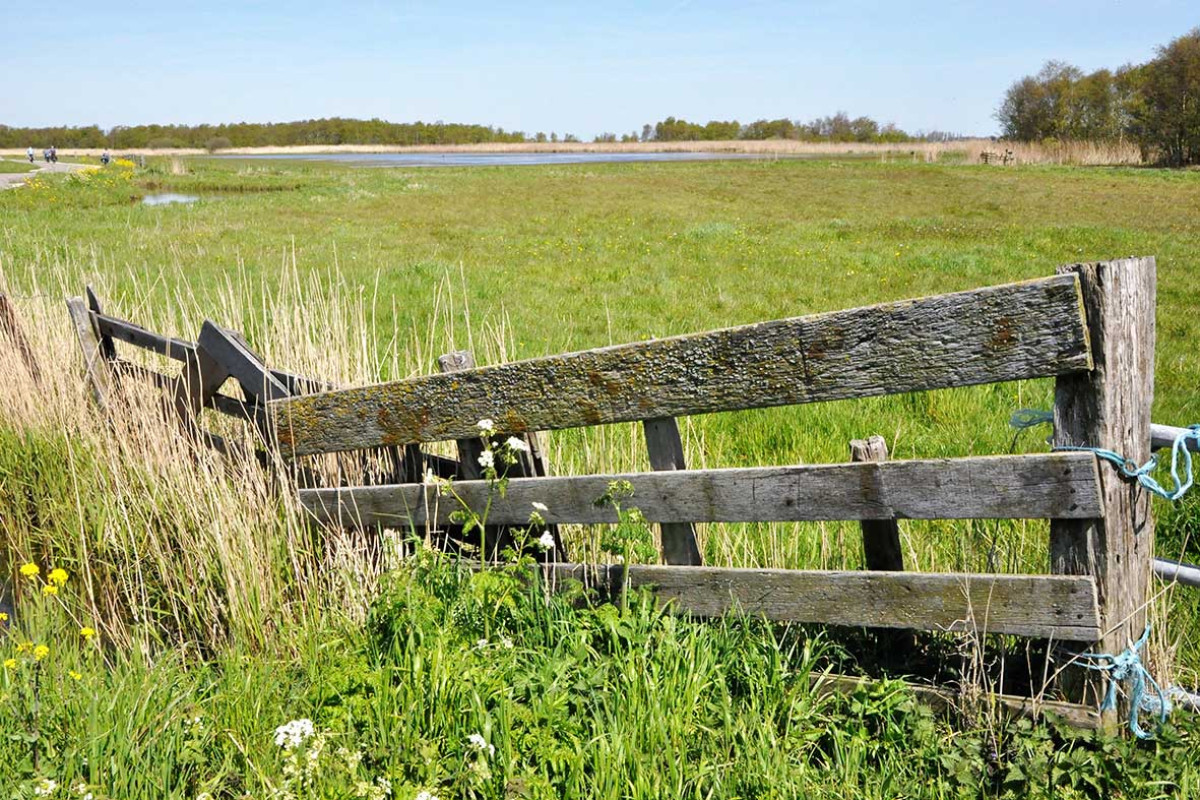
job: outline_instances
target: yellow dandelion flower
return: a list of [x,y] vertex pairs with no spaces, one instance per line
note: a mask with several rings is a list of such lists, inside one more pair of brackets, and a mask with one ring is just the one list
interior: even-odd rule
[[40,574],[40,569],[35,563],[26,563],[20,567],[20,574],[31,579]]
[[52,583],[47,583],[42,587],[42,591],[43,595],[50,596],[57,595],[59,592],[59,587]]
[[8,669],[16,669],[18,662],[13,658],[9,658],[4,661],[4,667]]
[[81,680],[82,676],[80,673],[74,670],[69,670],[68,674],[73,680],[77,681]]
[[20,653],[26,652],[32,649],[33,645],[32,642],[26,641],[18,644],[17,648],[17,652]]
[[84,627],[80,629],[80,634],[85,640],[90,641],[96,634],[95,630],[90,627]]
[[40,661],[49,655],[50,650],[48,646],[41,644],[33,648],[33,655],[36,660]]
[[10,619],[8,614],[4,612],[0,612],[0,622],[6,622]]
[[61,587],[67,582],[69,575],[63,568],[55,568],[49,573],[48,577],[51,582]]

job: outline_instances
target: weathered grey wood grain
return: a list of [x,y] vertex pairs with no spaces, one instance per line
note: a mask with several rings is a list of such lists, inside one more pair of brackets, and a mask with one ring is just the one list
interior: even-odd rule
[[[887,520],[862,520],[861,527],[865,562],[867,569],[885,571],[904,571],[903,554],[898,523],[893,519]],[[852,461],[858,463],[886,462],[889,458],[886,442],[882,436],[873,435],[866,440],[851,440],[850,445]]]
[[559,564],[543,568],[553,586],[562,587],[571,579],[599,589],[603,595],[616,596],[623,588],[649,588],[660,600],[671,603],[678,612],[697,617],[714,617],[734,613],[780,621],[872,627],[1007,634],[1075,641],[1096,640],[1101,633],[1094,580],[1088,577],[1072,576],[809,571],[723,568],[696,566],[635,566]]
[[282,399],[290,396],[287,387],[276,378],[256,354],[251,351],[241,340],[207,319],[202,325],[196,346],[238,382],[248,397],[263,401]]
[[82,353],[86,380],[94,400],[101,408],[107,410],[113,387],[109,364],[100,351],[99,337],[93,325],[92,318],[83,299],[78,297],[67,299],[68,312]]
[[467,437],[481,418],[493,418],[501,432],[515,433],[888,394],[1064,374],[1091,368],[1076,279],[1065,276],[601,349],[291,399],[272,405],[283,451],[298,455]]
[[[474,435],[457,439],[456,443],[459,459],[458,480],[476,481],[483,477],[483,471],[478,459],[484,451],[484,441],[476,420]],[[520,437],[529,448],[528,452],[517,452],[517,464],[509,466],[506,477],[513,478],[547,476],[548,469],[535,433],[527,432]],[[460,350],[438,356],[439,369],[444,373],[460,373],[475,369],[476,363],[472,352]],[[503,525],[489,524],[484,531],[485,540],[494,544],[494,552],[500,552],[514,545],[512,531]],[[555,547],[547,553],[537,552],[536,557],[561,561],[566,560],[567,553],[557,525],[551,524],[543,528],[553,536]],[[526,507],[524,517],[511,523],[526,529],[531,509]],[[461,529],[450,531],[451,535],[461,537]],[[496,437],[493,446],[502,439]]]
[[[1130,258],[1117,261],[1063,266],[1060,271],[1080,277],[1095,367],[1092,372],[1058,378],[1055,395],[1055,445],[1109,448],[1140,464],[1149,457],[1154,379],[1156,270],[1154,258]],[[1144,631],[1154,549],[1154,526],[1148,494],[1133,481],[1124,479],[1111,465],[1103,464],[1100,473],[1105,518],[1069,521],[1057,520],[1051,523],[1050,562],[1054,573],[1094,576],[1098,588],[1105,633],[1098,650],[1119,654]],[[1095,701],[1104,692],[1104,679],[1095,671],[1078,671],[1067,680],[1083,693],[1075,696],[1086,702]]]
[[196,351],[193,343],[152,332],[134,323],[95,312],[92,316],[100,336],[110,337],[159,354],[177,361],[186,362]]
[[[617,516],[610,505],[597,505],[612,480],[628,480],[635,490],[624,506],[638,508],[650,522],[735,522],[887,519],[1038,518],[1087,518],[1102,514],[1095,457],[1087,453],[1045,454],[784,467],[726,469],[522,479],[509,480],[505,496],[492,495],[488,521],[498,524],[525,524],[534,501],[549,506],[543,515],[548,523],[613,524]],[[426,495],[434,488],[404,485],[308,490],[300,492],[301,502],[321,521],[342,525],[425,525]],[[485,508],[491,490],[485,481],[455,482],[452,495],[440,498],[438,522],[446,522],[461,503],[477,511]]]
[[[1039,718],[1050,715],[1078,728],[1095,729],[1101,728],[1101,717],[1094,706],[1004,694],[986,693],[979,696],[964,696],[948,688],[906,683],[907,687],[919,701],[940,712],[949,711],[970,713],[977,709],[989,710],[994,709],[1011,718]],[[822,696],[834,693],[851,694],[872,684],[871,679],[825,673],[811,677],[813,691]]]
[[[111,335],[102,332],[99,337],[100,350],[102,355],[107,359],[111,361],[117,358],[115,343]],[[85,292],[89,310],[96,315],[102,315],[102,308],[98,296],[90,285],[85,287]]]
[[[684,449],[677,422],[674,418],[645,420],[643,425],[651,467],[657,471],[686,470]],[[698,547],[694,525],[689,522],[668,522],[660,524],[660,535],[664,562],[668,564],[693,565],[702,565],[702,557]]]

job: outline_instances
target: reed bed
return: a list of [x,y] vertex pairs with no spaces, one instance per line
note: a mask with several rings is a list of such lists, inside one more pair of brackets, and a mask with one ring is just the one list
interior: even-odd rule
[[[1128,141],[1106,142],[1080,141],[1014,142],[981,137],[944,141],[920,141],[889,143],[836,142],[814,142],[776,139],[760,140],[642,142],[558,142],[488,143],[449,145],[381,145],[365,144],[238,147],[220,150],[220,154],[229,156],[418,153],[498,154],[548,153],[693,153],[757,155],[765,158],[784,157],[876,157],[895,160],[904,158],[928,162],[979,163],[983,152],[1012,152],[1015,165],[1063,165],[1086,166],[1139,165],[1147,163],[1138,145]],[[175,157],[208,155],[206,150],[194,148],[156,149],[135,148],[121,151],[132,155]],[[72,149],[63,151],[63,157],[98,157],[103,151],[99,149]],[[21,156],[20,150],[0,150],[0,155]]]

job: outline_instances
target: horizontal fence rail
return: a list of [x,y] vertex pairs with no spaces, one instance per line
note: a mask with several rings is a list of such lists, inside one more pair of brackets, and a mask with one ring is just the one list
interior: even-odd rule
[[1039,280],[568,354],[277,401],[269,405],[282,452],[299,455],[462,438],[477,435],[476,422],[487,417],[507,434],[908,392],[1067,374],[1091,369],[1092,362],[1078,279],[1072,274]]
[[152,332],[134,323],[97,313],[92,311],[91,315],[101,336],[106,336],[122,341],[140,348],[150,350],[171,359],[184,362],[195,357],[196,345],[190,342]]
[[488,524],[527,524],[534,502],[548,506],[541,514],[547,523],[615,523],[618,517],[611,505],[600,503],[614,481],[627,481],[633,494],[620,500],[623,508],[636,508],[651,522],[754,522],[824,520],[1009,518],[1097,518],[1103,516],[1096,459],[1089,453],[1054,453],[1048,454],[882,462],[511,479],[502,497],[485,481],[462,481],[440,491],[436,486],[400,485],[300,491],[301,502],[322,522],[343,525],[422,526],[434,516],[442,525],[464,506],[480,514],[488,506]]
[[1094,641],[1102,634],[1094,579],[1076,576],[810,571],[679,566],[641,566],[557,564],[541,567],[557,587],[572,579],[616,597],[623,589],[649,588],[661,600],[673,603],[678,612],[699,617],[714,617],[732,613],[764,617],[773,621],[962,632],[997,633],[1082,642]]

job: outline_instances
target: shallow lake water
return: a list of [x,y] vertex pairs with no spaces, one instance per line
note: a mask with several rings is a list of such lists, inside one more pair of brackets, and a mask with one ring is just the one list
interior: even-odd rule
[[157,193],[147,195],[143,198],[142,203],[149,206],[155,206],[175,204],[190,204],[200,200],[198,196],[175,193]]
[[774,156],[742,153],[661,152],[579,152],[536,153],[524,152],[498,153],[422,152],[418,153],[341,153],[242,155],[215,156],[218,158],[331,162],[364,167],[503,166],[596,163],[655,162],[748,159],[770,159]]

